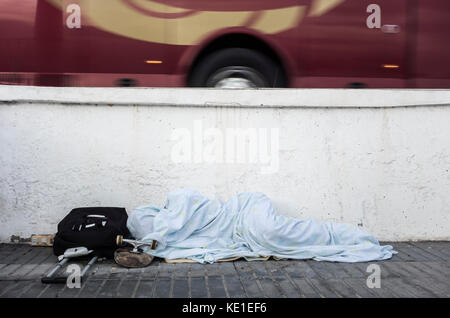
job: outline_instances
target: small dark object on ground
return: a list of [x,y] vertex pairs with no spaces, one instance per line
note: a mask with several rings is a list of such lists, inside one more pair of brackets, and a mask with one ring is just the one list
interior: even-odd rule
[[133,252],[131,247],[127,247],[125,248],[120,248],[115,251],[114,255],[114,259],[117,264],[123,267],[130,268],[136,268],[145,267],[149,265],[153,260],[153,256],[145,253],[139,252]]

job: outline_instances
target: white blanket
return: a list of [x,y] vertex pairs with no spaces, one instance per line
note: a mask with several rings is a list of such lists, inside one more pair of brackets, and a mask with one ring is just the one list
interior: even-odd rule
[[138,240],[146,241],[157,240],[159,244],[155,251],[147,249],[145,251],[158,257],[170,259],[186,258],[202,263],[212,263],[218,260],[233,257],[244,257],[249,258],[271,256],[294,259],[309,259],[342,262],[364,262],[391,258],[396,253],[390,245],[383,246],[370,234],[353,225],[327,222],[318,222],[311,219],[302,220],[281,215],[276,212],[268,197],[261,193],[240,193],[224,203],[217,199],[212,200],[205,197],[196,191],[187,188],[169,193],[166,204],[163,208],[148,206],[136,208],[129,216],[127,225],[132,235]]

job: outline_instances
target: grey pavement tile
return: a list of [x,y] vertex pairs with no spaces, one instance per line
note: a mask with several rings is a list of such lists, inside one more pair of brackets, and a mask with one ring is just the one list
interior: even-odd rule
[[420,277],[421,276],[429,277],[435,275],[440,276],[443,274],[442,273],[435,270],[429,266],[428,267],[427,262],[409,262],[408,265],[416,270],[420,273]]
[[314,271],[323,279],[330,279],[335,277],[333,273],[329,270],[329,265],[331,265],[331,264],[323,262],[312,262],[308,264],[312,269]]
[[90,275],[89,275],[91,280],[102,280],[106,279],[110,276],[112,267],[111,264],[107,263],[98,263],[91,266],[90,271]]
[[397,244],[399,253],[398,256],[400,256],[402,260],[407,261],[449,261],[450,251],[432,244],[433,248],[430,248],[430,245],[422,245],[421,243],[411,242],[402,242]]
[[264,266],[265,266],[267,273],[268,271],[269,276],[277,278],[284,278],[286,277],[285,273],[280,265],[276,263],[278,262],[270,261],[268,262],[264,262]]
[[173,290],[172,297],[177,298],[188,298],[189,296],[189,282],[187,278],[174,278]]
[[[42,269],[43,267],[47,268],[45,265],[41,266],[44,261],[48,259],[52,256],[52,249],[47,247],[33,247],[35,252],[31,258],[30,256],[28,263],[22,261],[20,262],[21,266],[17,267],[16,270],[8,273],[6,270],[1,272],[7,274],[8,278],[15,279],[35,279],[38,275],[44,274],[39,272],[39,269]],[[32,255],[30,252],[26,255]],[[12,266],[16,264],[10,265]]]
[[326,280],[319,279],[315,278],[310,278],[312,279],[308,279],[308,280],[315,289],[319,293],[320,297],[327,298],[337,298],[341,296],[335,292],[332,287],[328,284]]
[[409,278],[409,282],[415,286],[424,290],[433,295],[433,297],[442,297],[446,298],[450,297],[450,280],[443,281],[427,277],[425,278],[421,278]]
[[7,290],[16,283],[15,281],[11,280],[0,280],[0,296],[1,298],[3,294],[6,293]]
[[132,298],[133,297],[139,282],[138,280],[123,279],[121,283],[118,287],[116,297],[128,298]]
[[224,283],[230,297],[235,298],[245,298],[245,292],[241,282],[240,277],[236,274],[225,274],[224,277]]
[[38,297],[47,286],[47,285],[42,284],[39,279],[39,281],[33,281],[29,289],[24,292],[21,296],[21,298],[34,298]]
[[237,273],[253,273],[253,269],[250,267],[248,262],[244,260],[239,260],[234,262],[234,266]]
[[159,272],[159,265],[157,265],[151,264],[151,265],[144,268],[143,268],[141,273],[139,277],[140,277],[143,279],[154,279],[158,276]]
[[264,297],[264,295],[260,286],[260,283],[252,273],[244,272],[246,273],[240,273],[239,275],[239,279],[241,283],[245,293],[246,297],[253,298],[260,298]]
[[278,287],[281,291],[281,295],[285,297],[293,298],[297,298],[301,296],[295,285],[289,275],[284,271],[282,267],[279,267],[276,262],[267,262],[266,265],[267,270],[272,277],[272,278],[276,283]]
[[311,278],[315,278],[318,277],[318,273],[312,269],[311,264],[316,263],[316,261],[308,260],[306,261],[301,261],[297,262],[296,267],[298,268],[302,275],[301,277]]
[[411,289],[409,285],[405,284],[402,278],[391,278],[387,279],[381,279],[381,288],[373,288],[372,290],[376,293],[386,295],[382,297],[416,297],[415,293]]
[[301,296],[301,297],[306,298],[319,298],[320,296],[318,292],[306,278],[302,278],[294,277],[292,279],[298,289]]
[[122,279],[126,277],[128,272],[128,269],[120,266],[113,265],[111,268],[109,275],[109,279]]
[[287,272],[291,278],[302,278],[309,277],[311,278],[317,276],[317,275],[308,264],[304,261],[291,261],[283,267],[286,273]]
[[158,276],[161,277],[172,277],[174,273],[176,270],[178,264],[172,263],[173,264],[169,263],[161,262],[159,265],[158,272]]
[[394,248],[399,253],[395,256],[397,256],[403,260],[406,261],[420,261],[425,260],[425,258],[421,252],[420,254],[420,249],[411,245],[407,243],[396,243]]
[[208,287],[210,293],[210,297],[215,298],[220,298],[227,297],[227,294],[224,286],[223,277],[221,276],[208,276],[207,279],[207,289]]
[[367,265],[363,267],[358,266],[358,263],[336,263],[337,266],[345,272],[345,274],[342,274],[341,278],[360,278],[367,277],[368,274],[366,272]]
[[424,262],[423,261],[422,266],[430,268],[429,269],[428,273],[429,272],[431,276],[449,277],[450,275],[450,262]]
[[190,278],[191,284],[191,297],[194,298],[204,298],[208,297],[208,292],[207,292],[205,276],[196,276]]
[[366,279],[364,278],[348,278],[343,281],[355,291],[357,297],[362,298],[372,298],[376,297],[376,295],[372,290],[372,288],[367,287]]
[[56,263],[57,262],[57,258],[53,253],[53,249],[50,247],[42,247],[39,254],[38,254],[29,262],[35,264],[40,264],[44,262],[52,263]]
[[[391,244],[400,252],[399,256],[389,260],[375,262],[349,263],[318,262],[313,260],[248,261],[242,260],[211,264],[187,263],[169,264],[157,258],[148,267],[133,269],[121,268],[111,260],[99,261],[90,270],[80,289],[70,289],[65,284],[47,285],[41,283],[40,278],[51,270],[57,262],[51,248],[38,248],[25,245],[0,245],[0,298],[13,297],[65,298],[86,297],[173,297],[177,298],[198,297],[226,297],[241,298],[286,297],[290,298],[313,297],[450,297],[450,261],[450,242],[401,242]],[[371,273],[365,272],[370,264],[377,264],[381,270],[381,288],[369,288],[365,282]],[[89,259],[71,262],[84,266]],[[57,275],[64,274],[62,269]]]
[[410,244],[417,247],[421,249],[427,253],[433,255],[433,259],[432,260],[431,256],[429,260],[444,261],[450,261],[450,244],[447,243],[449,242],[410,242]]
[[264,262],[265,261],[252,261],[248,263],[248,265],[252,270],[256,277],[261,278],[270,278],[270,276],[266,269]]
[[203,266],[207,274],[206,275],[210,276],[214,276],[221,275],[222,274],[220,265],[219,263],[215,263],[213,264],[204,264]]
[[404,271],[404,262],[386,262],[380,265],[382,278],[384,273],[388,272],[386,276],[391,277],[400,277],[408,274]]
[[41,264],[55,264],[59,261],[58,260],[57,256],[54,255],[52,254],[50,255],[46,258],[43,260],[42,260]]
[[272,281],[270,275],[267,271],[264,262],[258,261],[253,261],[251,262],[241,262],[235,267],[239,273],[240,279],[242,283],[244,289],[248,297],[272,297],[267,295],[271,293],[274,295],[273,297],[281,297],[281,294],[271,282]]
[[0,256],[1,258],[5,258],[6,256],[10,255],[15,252],[16,248],[17,250],[17,246],[16,244],[12,244],[0,243]]
[[296,287],[296,286],[291,280],[287,278],[283,278],[279,277],[275,281],[281,291],[281,295],[284,297],[293,298],[298,298],[302,296]]
[[[404,274],[402,270],[402,262],[385,261],[379,263],[377,262],[372,264],[376,264],[380,266],[381,274],[381,278],[385,278],[398,277]],[[364,277],[368,278],[367,277],[371,274],[367,271],[369,264],[357,264],[364,273]]]
[[[144,272],[144,268],[128,268],[126,272],[125,279],[129,279],[134,280],[141,278]],[[151,277],[148,278],[151,279]],[[110,275],[109,277],[111,277]]]
[[402,286],[405,290],[406,292],[410,293],[415,296],[413,297],[424,298],[432,298],[437,297],[425,287],[424,287],[422,283],[417,283],[413,280],[408,278],[402,278],[401,281]]
[[[168,277],[158,277],[158,279],[154,282],[155,286],[154,297],[161,298],[166,298],[170,297],[172,285],[172,279]],[[142,280],[141,283],[142,285]]]
[[31,281],[15,281],[14,283],[4,290],[4,291],[1,295],[2,298],[14,298],[19,297],[24,293],[31,287],[32,283]]
[[401,248],[396,248],[396,246],[394,246],[394,251],[395,249],[398,253],[393,255],[391,259],[389,260],[392,262],[402,262],[415,260],[407,253],[403,252],[404,251],[399,249]]
[[99,291],[97,295],[97,298],[111,298],[115,296],[117,292],[118,287],[121,282],[121,280],[117,279],[109,279],[104,282],[104,283]]
[[27,279],[35,279],[40,278],[50,272],[50,270],[56,265],[54,264],[40,264],[35,267],[28,273],[22,278]]
[[70,288],[66,285],[64,289],[59,293],[59,298],[76,298],[80,294],[81,288],[83,283],[82,282],[80,288],[78,288],[75,286],[72,288]]
[[405,272],[402,276],[405,277],[419,277],[426,276],[424,277],[437,276],[447,276],[450,274],[450,270],[446,270],[442,263],[438,262],[404,262],[401,267]]
[[38,264],[23,264],[13,272],[8,275],[10,279],[18,279],[22,278],[32,271],[32,270],[38,266]]
[[190,263],[178,263],[180,264],[176,264],[176,268],[174,272],[172,273],[177,277],[187,277],[189,273],[191,265]]
[[[375,287],[370,289],[370,291],[376,295],[376,297],[385,298],[394,298],[399,297],[398,295],[391,290],[389,286],[392,286],[390,282],[393,281],[395,286],[395,280],[399,279],[397,278],[387,278],[383,279],[382,277],[381,281],[381,285],[379,289]],[[410,296],[402,296],[405,297],[412,297]]]
[[11,274],[18,270],[22,265],[23,264],[8,264],[7,266],[2,268],[0,274],[0,279],[5,280],[12,279],[11,276]]
[[103,281],[101,280],[91,279],[91,277],[88,278],[88,279],[83,282],[82,283],[81,290],[79,294],[78,295],[79,298],[94,298],[96,297],[98,292],[102,286]]
[[343,278],[348,277],[348,275],[346,271],[342,268],[341,264],[337,263],[323,262],[311,262],[309,265],[311,266],[313,270],[317,272],[321,277],[326,278]]
[[29,247],[29,249],[19,257],[10,263],[19,264],[23,264],[32,263],[34,257],[35,258],[36,257],[41,253],[49,250],[45,247]]
[[270,298],[281,298],[284,296],[283,295],[279,286],[277,286],[276,282],[272,279],[269,277],[261,277],[257,280],[260,282],[263,293],[265,297]]
[[50,247],[32,247],[32,250],[26,255],[22,258],[18,260],[22,262],[23,264],[27,263],[32,264],[39,264],[46,259],[51,257],[54,256],[56,260],[56,256],[53,255],[53,249]]
[[447,261],[446,256],[442,254],[443,253],[439,250],[435,250],[426,248],[424,248],[419,245],[414,244],[414,242],[410,242],[412,243],[407,243],[408,248],[408,252],[411,256],[411,254],[415,255],[416,260],[419,261]]
[[358,297],[358,296],[355,290],[342,279],[337,279],[333,278],[326,281],[326,282],[335,293],[341,297],[346,298],[354,298]]
[[197,277],[202,276],[202,277],[206,275],[206,270],[203,264],[196,263],[192,263],[190,269],[190,274],[188,274],[192,277]]
[[401,276],[404,277],[414,277],[429,276],[429,273],[426,271],[424,271],[420,268],[416,266],[413,265],[417,263],[418,262],[404,262],[401,267],[404,272]]
[[15,263],[20,259],[24,257],[27,253],[31,252],[31,247],[28,245],[18,244],[20,245],[16,245],[16,250],[15,248],[14,253],[12,253],[7,256],[0,261],[1,264],[10,264]]
[[223,262],[218,264],[220,268],[221,274],[226,275],[233,275],[237,274],[237,271],[234,265],[234,262]]
[[5,247],[9,245],[2,244],[4,245],[0,245],[0,269],[8,263],[7,261],[13,257],[14,257],[16,248],[7,248]]
[[380,261],[360,263],[354,263],[354,266],[361,270],[361,278],[367,278],[374,271],[369,270],[369,266],[374,265],[379,265],[380,269],[381,278],[396,278],[400,277],[404,275],[409,275],[410,272],[406,271],[404,267],[405,262],[397,262],[390,260],[383,260],[385,261]]
[[[136,288],[135,297],[138,298],[146,298],[155,297],[155,289],[157,282],[158,281],[152,280],[140,280]],[[167,296],[168,298],[168,294],[167,292]]]
[[63,291],[66,285],[64,284],[49,284],[45,286],[47,286],[39,296],[39,298],[58,298],[60,293]]

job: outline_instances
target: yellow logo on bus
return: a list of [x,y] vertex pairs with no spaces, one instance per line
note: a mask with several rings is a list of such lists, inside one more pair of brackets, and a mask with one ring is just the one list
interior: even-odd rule
[[[244,27],[266,34],[276,34],[296,27],[306,15],[306,5],[301,5],[267,10],[245,11],[197,11],[168,5],[148,0],[80,0],[76,1],[82,8],[83,14],[87,14],[89,23],[102,30],[126,37],[148,42],[177,45],[192,45],[196,44],[213,32],[226,28],[235,27]],[[345,0],[314,0],[307,16],[320,16],[337,6]],[[66,0],[46,0],[63,10]],[[149,15],[141,12],[147,10],[157,14]]]

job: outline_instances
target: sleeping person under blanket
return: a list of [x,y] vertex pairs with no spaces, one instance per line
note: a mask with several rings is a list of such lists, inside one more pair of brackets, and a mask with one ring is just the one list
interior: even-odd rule
[[340,223],[320,222],[310,219],[303,220],[278,214],[268,197],[259,192],[239,193],[226,202],[222,202],[218,199],[210,199],[191,189],[182,189],[169,193],[165,207],[145,206],[134,209],[128,218],[127,225],[131,233],[137,240],[150,242],[155,239],[158,243],[156,250],[144,249],[145,252],[168,260],[187,259],[202,263],[212,263],[220,260],[243,257],[249,260],[257,258],[273,256],[277,258],[300,259],[311,259],[323,261],[346,262],[363,262],[388,259],[397,253],[390,245],[383,246],[370,234],[355,226]]

